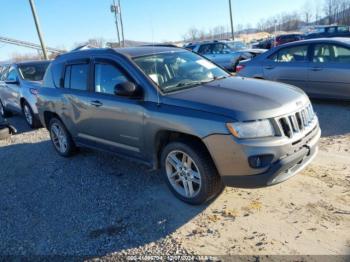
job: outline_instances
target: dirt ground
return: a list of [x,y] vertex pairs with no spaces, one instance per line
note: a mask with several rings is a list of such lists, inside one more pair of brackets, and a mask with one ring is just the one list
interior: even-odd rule
[[350,255],[350,104],[313,101],[315,109],[319,117],[323,134],[320,144],[320,151],[314,162],[303,172],[286,182],[270,188],[247,190],[228,188],[213,202],[201,207],[194,207],[184,204],[173,197],[158,174],[148,171],[142,166],[99,152],[84,150],[77,156],[69,160],[58,157],[52,148],[46,130],[32,131],[26,129],[23,120],[18,117],[11,118],[11,122],[17,126],[20,132],[10,140],[0,142],[0,204],[0,254],[51,254],[88,255],[113,257],[122,254],[162,254],[187,253],[199,255]]

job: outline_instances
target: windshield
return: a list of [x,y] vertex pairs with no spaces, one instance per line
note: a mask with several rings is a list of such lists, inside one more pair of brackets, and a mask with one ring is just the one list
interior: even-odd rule
[[25,80],[32,81],[42,81],[47,68],[49,64],[50,63],[47,62],[43,63],[39,63],[27,64],[19,65],[18,68],[22,78]]
[[207,60],[191,52],[167,52],[169,53],[164,53],[141,57],[135,58],[134,61],[146,75],[156,83],[163,92],[167,93],[193,87],[194,86],[213,81],[217,79],[225,78],[229,76],[228,73]]
[[236,51],[239,50],[247,49],[247,47],[244,43],[239,41],[234,41],[236,42],[228,42],[227,44],[230,48],[231,49]]

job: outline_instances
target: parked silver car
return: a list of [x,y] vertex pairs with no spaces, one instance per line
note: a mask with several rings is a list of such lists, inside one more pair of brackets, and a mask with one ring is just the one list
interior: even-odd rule
[[350,99],[350,38],[331,38],[329,39],[318,39],[295,42],[277,47],[254,59],[241,62],[237,68],[239,76],[270,80],[287,83],[301,88],[310,96],[315,98]]
[[49,64],[49,61],[37,61],[33,62],[28,62],[12,64],[7,68],[5,73],[0,80],[0,114],[4,117],[12,113],[12,112],[21,113],[25,116],[26,121],[31,128],[36,128],[41,125],[38,116],[38,111],[36,105],[38,90],[40,88],[43,77]]
[[236,71],[236,67],[240,61],[253,58],[267,51],[266,49],[249,49],[243,42],[239,41],[213,41],[209,42],[203,42],[192,44],[192,43],[184,47],[205,57],[229,71]]

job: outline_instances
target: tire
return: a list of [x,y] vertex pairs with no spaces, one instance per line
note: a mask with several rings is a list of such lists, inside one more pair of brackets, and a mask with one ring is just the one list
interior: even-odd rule
[[33,112],[32,108],[31,107],[28,102],[24,101],[22,107],[22,112],[27,124],[30,128],[35,129],[39,128],[41,126],[40,122],[37,118]]
[[[204,203],[217,196],[222,191],[223,187],[220,177],[214,164],[210,156],[204,146],[197,142],[183,140],[183,141],[172,142],[163,149],[161,156],[161,171],[169,188],[177,198],[191,205],[199,205]],[[176,168],[176,167],[182,157],[182,163]],[[183,157],[185,154],[188,157],[185,156],[185,162]],[[189,186],[189,181],[193,185]],[[177,157],[177,161],[173,160]],[[190,174],[196,174],[192,176],[192,178]],[[188,186],[185,186],[186,182]],[[183,164],[184,162],[188,165]]]
[[10,117],[12,114],[10,111],[6,110],[4,106],[3,105],[2,101],[0,99],[0,114],[3,118]]
[[73,155],[76,151],[76,147],[73,140],[72,140],[71,136],[67,130],[64,125],[60,120],[56,118],[52,118],[50,121],[49,126],[49,130],[52,143],[55,149],[58,153],[60,155],[63,157],[69,157]]
[[0,131],[0,140],[4,140],[10,137],[11,135],[10,129],[7,127],[3,128],[1,128]]

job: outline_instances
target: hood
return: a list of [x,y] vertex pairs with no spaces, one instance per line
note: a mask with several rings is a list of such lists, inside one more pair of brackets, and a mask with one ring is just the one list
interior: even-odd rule
[[236,77],[230,77],[225,79],[213,82],[164,96],[162,102],[171,105],[184,107],[207,112],[223,115],[231,118],[237,121],[246,121],[270,118],[284,115],[296,111],[309,103],[309,100],[303,91],[298,88],[288,85],[274,82]]
[[23,82],[24,82],[26,86],[30,86],[34,88],[38,88],[42,87],[42,81],[35,81],[23,80]]

